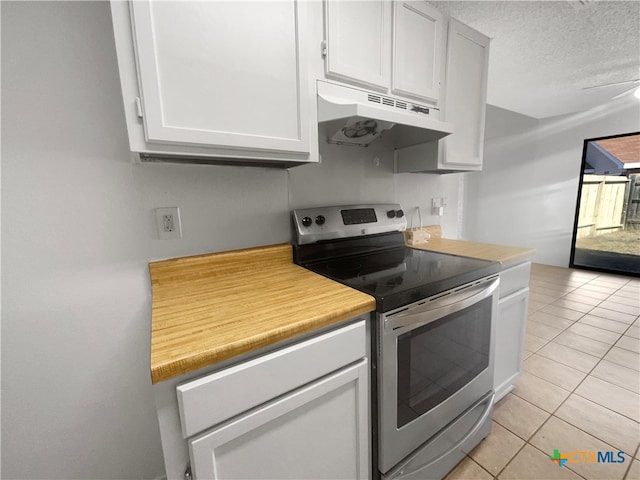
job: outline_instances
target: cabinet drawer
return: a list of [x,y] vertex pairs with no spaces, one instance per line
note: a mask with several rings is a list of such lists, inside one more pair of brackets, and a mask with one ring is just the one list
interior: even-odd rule
[[528,287],[530,274],[531,264],[530,262],[525,262],[504,270],[500,274],[500,298],[503,298],[523,288]]
[[177,386],[177,394],[183,438],[186,438],[325,375],[366,356],[366,343],[365,320],[356,323],[223,370]]
[[192,468],[195,480],[238,479],[254,480],[273,479],[343,479],[364,480],[369,478],[369,454],[368,361],[362,360],[293,391],[188,440]]

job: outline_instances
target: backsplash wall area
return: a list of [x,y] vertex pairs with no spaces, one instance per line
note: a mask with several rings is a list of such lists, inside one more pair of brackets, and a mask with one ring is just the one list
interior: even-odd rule
[[[392,152],[383,146],[358,149],[322,145],[323,164],[302,166],[289,171],[255,168],[131,163],[129,154],[108,2],[2,2],[2,348],[2,478],[93,479],[151,479],[163,476],[163,461],[149,371],[150,289],[147,265],[151,260],[284,242],[290,239],[289,209],[322,204],[395,201],[406,208],[422,206],[425,223],[439,220],[428,213],[432,196],[447,196],[449,203],[442,224],[448,237],[458,234],[460,175],[393,175]],[[181,240],[157,240],[153,208],[180,206],[183,234]]]
[[[367,147],[354,147],[331,145],[320,139],[321,164],[300,166],[289,170],[290,200],[290,209],[340,204],[378,203],[391,202],[399,203],[405,211],[409,224],[415,226],[419,224],[416,208],[420,208],[423,224],[441,224],[445,235],[451,238],[456,238],[459,230],[459,193],[463,174],[440,175],[436,174],[394,174],[393,152],[391,147],[374,143]],[[444,216],[440,217],[432,214],[431,201],[432,197],[446,197],[448,201]]]

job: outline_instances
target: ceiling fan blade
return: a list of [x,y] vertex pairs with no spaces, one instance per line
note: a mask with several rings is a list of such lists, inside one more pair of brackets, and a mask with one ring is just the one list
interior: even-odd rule
[[581,88],[584,90],[588,90],[592,89],[608,87],[617,86],[621,85],[638,83],[640,82],[640,78],[636,79],[634,79],[618,82],[614,82],[610,83],[591,86]]
[[618,94],[611,98],[611,100],[615,100],[616,99],[624,96],[632,92],[638,88],[638,87],[635,86],[622,92]]

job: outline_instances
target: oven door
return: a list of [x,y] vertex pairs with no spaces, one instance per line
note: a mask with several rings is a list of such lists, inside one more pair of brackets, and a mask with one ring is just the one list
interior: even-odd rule
[[378,369],[379,399],[379,466],[382,473],[387,472],[491,391],[493,386],[494,343],[499,281],[498,276],[491,276],[394,310],[378,315],[379,335]]

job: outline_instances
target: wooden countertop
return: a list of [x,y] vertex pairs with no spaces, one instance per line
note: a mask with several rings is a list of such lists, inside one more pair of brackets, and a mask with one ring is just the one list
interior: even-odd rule
[[283,244],[153,262],[149,264],[152,288],[151,372],[153,384],[218,362],[245,353],[375,310],[374,298],[293,264],[291,245]]
[[526,261],[535,255],[535,249],[506,246],[468,241],[432,237],[428,242],[408,246],[415,248],[456,255],[500,262],[504,265],[516,263],[520,261]]

